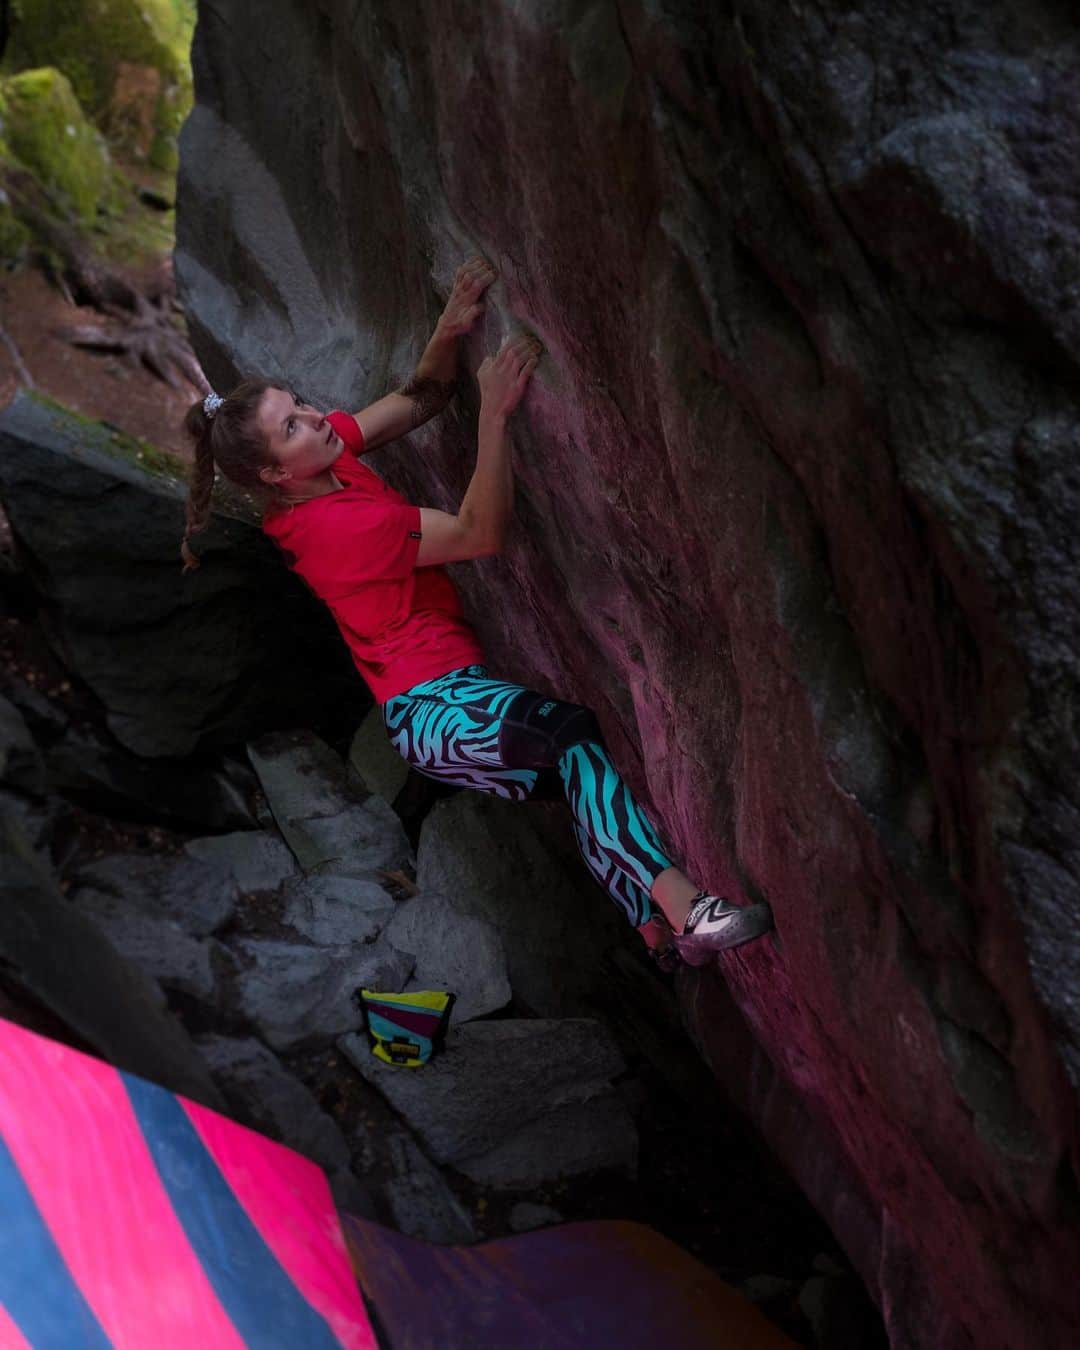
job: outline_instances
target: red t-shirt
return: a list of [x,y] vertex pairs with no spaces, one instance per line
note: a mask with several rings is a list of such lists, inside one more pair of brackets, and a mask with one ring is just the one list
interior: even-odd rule
[[414,567],[421,539],[420,511],[358,459],[364,448],[362,431],[352,415],[337,409],[326,416],[346,447],[331,467],[344,488],[264,514],[262,530],[284,550],[288,564],[331,609],[358,669],[379,704],[420,682],[485,659],[476,635],[465,619],[457,592],[443,565]]

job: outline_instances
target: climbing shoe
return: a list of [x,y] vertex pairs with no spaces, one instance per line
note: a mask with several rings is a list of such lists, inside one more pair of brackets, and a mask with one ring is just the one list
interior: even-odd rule
[[671,943],[684,963],[694,966],[707,964],[718,951],[742,944],[765,933],[774,926],[770,905],[763,902],[740,907],[703,891],[695,896],[682,931],[673,935]]

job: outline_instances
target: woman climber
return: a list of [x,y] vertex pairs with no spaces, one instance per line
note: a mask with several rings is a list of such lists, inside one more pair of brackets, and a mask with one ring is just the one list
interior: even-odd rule
[[181,553],[187,570],[199,565],[186,540],[208,524],[215,463],[230,480],[257,493],[264,504],[263,530],[283,550],[287,563],[328,606],[379,708],[388,738],[401,756],[424,776],[515,800],[563,798],[569,803],[576,840],[589,871],[638,929],[661,968],[704,964],[718,951],[753,939],[773,926],[767,903],[740,906],[698,888],[674,865],[608,755],[596,717],[589,709],[488,675],[484,655],[443,564],[500,553],[512,509],[513,482],[505,424],[524,394],[542,348],[535,338],[520,334],[482,362],[477,374],[481,395],[476,469],[456,515],[411,504],[359,460],[363,454],[396,439],[440,412],[453,394],[458,342],[483,311],[483,293],[497,275],[485,260],[475,257],[457,270],[453,291],[413,375],[404,386],[356,413],[318,411],[289,389],[258,380],[244,380],[224,400],[212,393],[189,409],[184,424],[196,445]]

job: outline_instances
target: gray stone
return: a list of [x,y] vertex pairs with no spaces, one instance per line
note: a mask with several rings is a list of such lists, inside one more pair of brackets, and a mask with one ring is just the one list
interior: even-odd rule
[[186,1032],[168,1010],[159,986],[136,966],[122,957],[95,924],[61,894],[50,871],[35,857],[16,820],[0,814],[0,962],[6,977],[54,1012],[108,1062],[220,1111],[224,1102]]
[[0,782],[35,796],[43,796],[46,790],[46,775],[44,761],[18,708],[6,698],[0,696]]
[[215,949],[224,951],[216,941],[192,938],[172,919],[148,914],[130,900],[92,889],[73,891],[69,898],[85,915],[92,919],[120,954],[166,988],[178,990],[212,1007],[216,1001],[216,983],[212,955]]
[[531,807],[478,793],[465,792],[437,802],[424,821],[417,849],[416,882],[420,892],[449,896],[457,912],[484,920],[497,929],[506,955],[509,981],[515,995],[542,1016],[582,1015],[594,1000],[598,957],[602,952],[626,940],[626,921],[586,874],[571,837],[567,846],[574,856],[556,853],[537,830]]
[[470,1216],[440,1173],[411,1138],[403,1134],[394,1134],[388,1141],[388,1173],[381,1182],[381,1188],[395,1227],[409,1236],[439,1244],[472,1243],[477,1236]]
[[451,1023],[463,1022],[503,1007],[511,998],[511,988],[507,977],[505,953],[497,930],[487,921],[463,914],[453,900],[441,894],[425,893],[398,903],[384,933],[387,941],[415,957],[415,968],[408,988],[452,991],[456,996],[451,1012]]
[[638,1137],[634,1123],[619,1093],[607,1091],[583,1101],[567,1104],[526,1124],[494,1148],[478,1156],[460,1159],[453,1165],[475,1183],[499,1189],[526,1189],[561,1179],[610,1168],[634,1178],[637,1169]]
[[350,784],[343,763],[323,741],[308,731],[270,734],[248,745],[248,752],[278,826],[305,873],[321,873],[375,879],[380,869],[391,870],[414,864],[414,854],[399,820],[382,799],[372,796],[361,802],[356,788]]
[[282,891],[283,903],[282,920],[315,943],[328,946],[369,943],[376,939],[394,913],[395,902],[378,883],[355,878],[323,875],[299,878],[286,884]]
[[21,387],[0,413],[0,494],[42,613],[49,644],[104,704],[109,731],[136,756],[177,757],[240,743],[274,726],[288,725],[303,708],[331,709],[344,725],[354,725],[371,703],[329,612],[283,564],[280,553],[260,530],[257,508],[243,493],[219,483],[209,527],[192,541],[204,564],[195,572],[182,573],[178,552],[187,488],[185,464],[104,423],[84,418],[38,390]]
[[388,803],[393,803],[409,775],[409,765],[396,750],[388,738],[379,707],[373,707],[363,719],[351,741],[348,754],[348,767],[365,789],[375,794]]
[[235,763],[211,769],[176,759],[145,759],[91,731],[68,729],[62,740],[48,750],[46,757],[50,786],[95,811],[119,815],[123,818],[197,829],[217,828],[234,829],[250,826],[255,822],[248,804],[246,787]]
[[522,1201],[515,1204],[510,1211],[508,1223],[513,1232],[520,1233],[562,1223],[564,1218],[557,1210],[549,1206],[526,1201]]
[[51,865],[51,842],[57,821],[69,811],[68,804],[61,799],[53,797],[42,799],[29,796],[21,792],[0,787],[0,810],[18,820],[27,841],[36,854],[40,855],[46,865]]
[[3,682],[5,695],[20,711],[32,736],[39,742],[55,740],[62,734],[69,720],[64,710],[34,687],[31,683],[16,672],[9,669],[0,676]]
[[288,879],[299,875],[300,871],[291,851],[280,837],[265,830],[244,830],[193,839],[185,843],[184,850],[192,857],[231,873],[241,892],[276,890]]
[[376,1087],[415,1131],[437,1163],[453,1163],[491,1151],[536,1118],[569,1103],[580,1102],[608,1090],[609,1080],[625,1067],[609,1032],[599,1023],[586,1019],[540,1020],[523,1019],[465,1023],[449,1029],[443,1050],[418,1071],[406,1072],[371,1055],[366,1038],[344,1035],[338,1045],[363,1076]]
[[314,1049],[363,1023],[353,995],[360,986],[400,993],[412,969],[412,959],[387,946],[336,947],[328,948],[254,938],[236,939],[231,948],[247,966],[235,975],[236,1010],[249,1019],[274,1050]]
[[370,1186],[355,1175],[349,1168],[341,1167],[333,1169],[326,1169],[326,1174],[335,1206],[339,1212],[346,1213],[360,1218],[377,1221],[377,1208]]
[[350,1147],[336,1123],[319,1105],[312,1093],[292,1074],[268,1048],[255,1038],[238,1039],[217,1035],[207,1035],[196,1039],[196,1046],[205,1059],[235,1118],[311,1159],[328,1172],[350,1167]]
[[99,890],[125,899],[144,912],[172,918],[191,936],[204,936],[220,928],[232,917],[239,899],[238,886],[229,872],[185,855],[167,856],[129,853],[109,855],[79,868],[72,879],[75,887]]

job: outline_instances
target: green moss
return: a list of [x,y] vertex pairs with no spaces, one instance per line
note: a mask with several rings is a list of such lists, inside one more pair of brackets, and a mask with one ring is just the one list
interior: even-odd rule
[[29,229],[25,226],[12,209],[6,193],[0,187],[0,265],[9,271],[25,262],[29,243],[32,237]]
[[0,82],[3,110],[3,130],[7,151],[29,168],[75,217],[87,223],[95,219],[99,202],[111,198],[116,191],[108,148],[100,132],[87,121],[66,77],[53,67],[25,70]]
[[[195,22],[195,0],[12,0],[12,30],[2,67],[5,72],[51,64],[65,73],[81,106],[113,145],[157,167],[174,173],[178,164],[177,135],[194,102],[189,53]],[[157,80],[124,91],[133,66],[157,72]],[[148,118],[153,140],[146,146],[144,118]]]
[[[56,429],[64,436],[70,436],[73,423],[84,428],[86,448],[99,454],[122,460],[151,477],[185,489],[190,481],[192,466],[190,462],[143,439],[134,436],[108,422],[87,417],[39,390],[23,388],[17,397],[30,399],[56,415]],[[261,518],[261,509],[250,494],[225,479],[218,479],[212,495],[212,506],[216,513],[252,524],[258,524]]]

